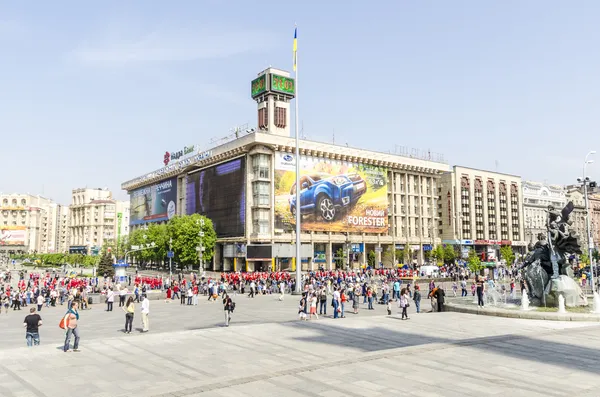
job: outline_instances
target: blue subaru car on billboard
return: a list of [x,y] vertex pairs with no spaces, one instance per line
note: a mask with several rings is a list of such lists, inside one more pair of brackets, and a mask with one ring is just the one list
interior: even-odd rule
[[[300,177],[301,192],[300,190],[301,215],[309,215],[313,214],[325,221],[329,222],[334,221],[341,212],[352,208],[367,190],[367,185],[360,175],[356,174],[348,174],[332,176],[327,175],[313,174]],[[295,216],[296,212],[296,183],[291,188],[289,201],[291,213]]]

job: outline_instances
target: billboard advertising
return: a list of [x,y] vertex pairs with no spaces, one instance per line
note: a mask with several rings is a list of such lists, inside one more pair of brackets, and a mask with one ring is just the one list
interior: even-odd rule
[[10,229],[4,228],[0,229],[0,246],[25,246],[25,233],[26,231],[24,226],[22,229]]
[[[316,231],[381,233],[386,232],[388,227],[387,210],[388,206],[387,191],[388,180],[387,169],[380,167],[312,157],[302,156],[300,162],[300,182],[301,188],[300,209],[302,217],[301,226],[304,231]],[[289,231],[295,229],[296,196],[294,155],[286,153],[276,153],[275,160],[275,227]]]
[[171,219],[176,213],[177,191],[177,178],[171,178],[152,185],[143,187],[135,190],[130,193],[130,224],[134,225],[152,222],[165,221]]
[[203,215],[211,219],[218,237],[236,237],[245,235],[245,209],[246,203],[245,196],[246,178],[244,158],[239,158],[192,173],[187,175],[186,202],[186,213],[190,215],[196,213]]

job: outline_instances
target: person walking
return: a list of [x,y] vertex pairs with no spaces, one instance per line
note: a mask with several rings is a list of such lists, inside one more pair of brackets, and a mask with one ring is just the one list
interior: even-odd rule
[[44,303],[44,299],[42,295],[43,294],[39,294],[36,300],[37,306],[37,311],[40,313]]
[[130,296],[127,300],[126,304],[122,306],[122,308],[125,313],[125,333],[130,334],[132,330],[132,325],[134,317],[135,309],[135,305],[134,300],[132,296]]
[[107,292],[107,296],[106,300],[107,306],[107,311],[112,311],[113,307],[114,299],[114,295],[115,295],[112,289],[113,288],[109,288]]
[[124,287],[122,287],[119,292],[119,307],[121,307],[125,306],[126,302],[125,300],[128,292],[126,288]]
[[149,330],[149,300],[146,295],[142,296],[141,311],[142,323],[143,327],[142,332],[148,332]]
[[400,295],[399,305],[402,309],[402,320],[409,319],[407,312],[407,309],[409,305],[409,296],[405,288],[401,290]]
[[319,318],[317,314],[317,298],[316,294],[311,294],[310,299],[309,297],[310,303],[310,307],[309,318],[311,321],[314,314],[317,320],[319,319]]
[[483,307],[484,307],[484,301],[483,297],[484,289],[484,283],[483,279],[479,276],[477,276],[476,279],[476,290],[478,301],[478,306]]
[[225,326],[228,327],[231,320],[231,315],[235,307],[235,305],[231,298],[230,298],[228,294],[225,294],[225,296],[223,299],[224,308],[225,322]]
[[327,290],[325,286],[324,286],[320,289],[319,302],[319,315],[326,315],[327,299]]
[[30,310],[30,314],[25,317],[23,325],[26,329],[26,334],[27,346],[30,347],[33,345],[38,346],[40,345],[39,328],[42,324],[42,320],[40,315],[36,313],[36,310],[33,306]]
[[75,336],[74,337],[73,352],[80,352],[79,347],[78,349],[80,338],[78,327],[79,316],[78,309],[78,302],[74,301],[69,309],[65,315],[64,320],[66,332],[66,336],[63,351],[68,352],[70,347],[70,343],[71,335]]
[[415,284],[415,291],[413,295],[413,300],[415,303],[415,305],[416,313],[420,313],[420,310],[421,294],[419,285]]

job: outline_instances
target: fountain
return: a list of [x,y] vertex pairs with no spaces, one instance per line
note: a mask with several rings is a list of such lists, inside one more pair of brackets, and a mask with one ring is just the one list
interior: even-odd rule
[[600,314],[600,295],[597,293],[599,292],[594,292],[593,297],[593,310],[592,312],[596,314]]
[[558,313],[560,314],[564,314],[566,313],[565,304],[565,299],[563,295],[564,294],[560,294],[558,298]]
[[500,294],[496,289],[495,285],[493,283],[489,283],[487,289],[485,290],[484,297],[484,301],[486,305],[495,306],[497,306],[500,299],[501,299],[501,295]]
[[[530,251],[520,268],[524,279],[527,284],[528,299],[531,304],[537,306],[558,306],[561,295],[565,305],[570,307],[584,305],[585,297],[578,284],[572,277],[571,266],[568,258],[572,255],[582,253],[577,234],[571,227],[573,220],[569,217],[574,209],[574,202],[569,202],[561,211],[556,210],[552,205],[547,208],[547,220],[546,224],[547,234],[542,233],[538,234],[538,241],[534,246],[530,247]],[[600,311],[600,301],[598,307]]]
[[530,310],[529,305],[530,303],[528,295],[526,290],[524,288],[522,292],[521,309],[522,311],[526,311]]

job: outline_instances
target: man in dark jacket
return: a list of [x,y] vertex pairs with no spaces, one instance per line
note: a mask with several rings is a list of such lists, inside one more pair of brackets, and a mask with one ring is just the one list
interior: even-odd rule
[[437,289],[436,287],[435,295],[437,302],[438,308],[438,312],[443,312],[443,308],[444,302],[445,293],[443,289],[439,287]]

